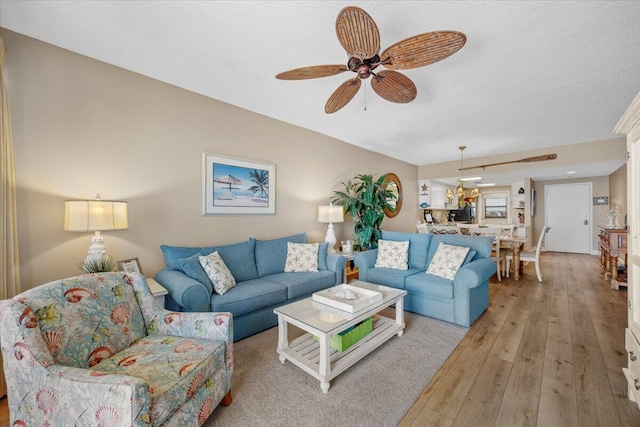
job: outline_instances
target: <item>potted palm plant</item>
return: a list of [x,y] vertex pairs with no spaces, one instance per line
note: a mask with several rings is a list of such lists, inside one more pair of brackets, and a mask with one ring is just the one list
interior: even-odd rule
[[396,198],[395,194],[387,189],[384,183],[384,175],[375,180],[373,175],[361,174],[355,176],[353,180],[341,183],[344,187],[344,191],[335,190],[331,199],[332,203],[342,205],[345,212],[350,214],[354,221],[354,232],[355,248],[360,250],[377,248],[377,243],[381,236],[381,225],[385,215],[384,211],[388,206],[388,201]]

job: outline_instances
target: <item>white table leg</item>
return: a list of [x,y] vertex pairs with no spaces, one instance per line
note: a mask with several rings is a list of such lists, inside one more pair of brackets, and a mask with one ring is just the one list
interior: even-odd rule
[[288,325],[286,321],[283,316],[278,316],[278,353],[280,354],[279,358],[280,362],[284,364],[286,360],[285,356],[280,352],[288,347]]
[[397,335],[402,338],[404,327],[404,316],[403,299],[401,296],[396,303],[395,309],[396,313],[396,324],[402,326],[402,329],[398,331]]
[[319,337],[320,350],[320,354],[319,373],[323,378],[320,385],[323,393],[327,393],[330,387],[329,383],[326,379],[330,373],[330,338],[328,334],[324,334]]

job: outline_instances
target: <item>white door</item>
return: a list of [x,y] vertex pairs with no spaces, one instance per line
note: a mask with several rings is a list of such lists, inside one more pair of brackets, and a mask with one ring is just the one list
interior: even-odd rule
[[[546,238],[545,246],[548,251],[590,254],[592,228],[591,219],[591,183],[545,185],[545,222],[551,229]],[[534,236],[537,243],[538,236]]]

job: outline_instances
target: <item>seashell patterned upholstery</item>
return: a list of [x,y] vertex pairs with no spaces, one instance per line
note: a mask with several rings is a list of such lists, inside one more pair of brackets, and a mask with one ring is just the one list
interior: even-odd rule
[[167,426],[202,425],[221,401],[230,402],[230,384],[233,370],[232,347],[233,322],[230,313],[174,313],[158,307],[142,275],[120,273],[86,275],[57,281],[31,289],[9,300],[0,301],[0,339],[7,385],[11,425],[104,425]]

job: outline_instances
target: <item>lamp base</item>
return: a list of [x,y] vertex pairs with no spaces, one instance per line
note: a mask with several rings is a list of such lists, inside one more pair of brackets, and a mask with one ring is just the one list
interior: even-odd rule
[[329,223],[325,239],[325,242],[328,243],[327,253],[330,254],[335,254],[336,252],[334,247],[337,241],[332,223]]
[[104,242],[103,238],[101,235],[100,231],[95,231],[95,235],[91,239],[92,244],[90,245],[85,262],[93,259],[97,259],[102,258],[108,256],[107,252],[106,247],[103,242]]

